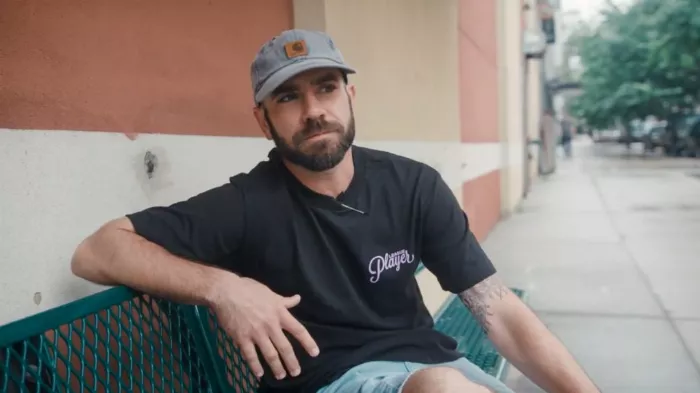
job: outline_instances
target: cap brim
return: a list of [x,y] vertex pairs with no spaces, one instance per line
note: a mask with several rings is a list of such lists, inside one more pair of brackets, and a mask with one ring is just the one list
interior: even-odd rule
[[279,86],[292,77],[308,70],[322,68],[334,68],[342,70],[347,73],[356,73],[354,69],[346,65],[327,58],[307,58],[301,61],[293,63],[280,69],[270,76],[263,84],[257,93],[254,98],[256,103],[259,103]]

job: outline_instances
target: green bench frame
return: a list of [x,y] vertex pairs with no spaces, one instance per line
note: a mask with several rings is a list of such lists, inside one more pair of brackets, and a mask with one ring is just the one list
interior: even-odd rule
[[[122,392],[256,392],[257,380],[248,369],[233,342],[218,326],[215,317],[205,307],[184,305],[153,298],[124,287],[115,287],[0,327],[0,392]],[[505,378],[506,362],[495,349],[459,298],[453,295],[445,301],[435,316],[435,328],[455,338],[462,353],[471,361],[488,373],[500,379]],[[514,293],[524,299],[523,291],[513,289]]]

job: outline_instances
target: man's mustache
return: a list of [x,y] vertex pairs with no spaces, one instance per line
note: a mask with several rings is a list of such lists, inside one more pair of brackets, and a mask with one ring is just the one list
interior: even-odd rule
[[296,133],[293,138],[293,142],[296,144],[300,144],[306,139],[322,131],[330,133],[342,133],[343,129],[342,125],[336,122],[329,122],[325,120],[321,119],[311,119],[307,121],[305,127]]

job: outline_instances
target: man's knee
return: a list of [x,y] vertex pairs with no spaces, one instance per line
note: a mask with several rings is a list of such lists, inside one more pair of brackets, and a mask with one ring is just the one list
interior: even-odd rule
[[405,383],[401,393],[424,393],[428,392],[435,393],[491,393],[491,390],[487,388],[469,381],[461,372],[456,369],[447,367],[430,367],[418,371],[411,375]]

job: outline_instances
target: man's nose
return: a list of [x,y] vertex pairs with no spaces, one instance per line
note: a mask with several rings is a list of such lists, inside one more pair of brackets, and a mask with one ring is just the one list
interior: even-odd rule
[[320,118],[325,115],[325,111],[319,100],[312,94],[307,94],[304,98],[304,106],[303,110],[304,122],[311,120],[316,120]]

